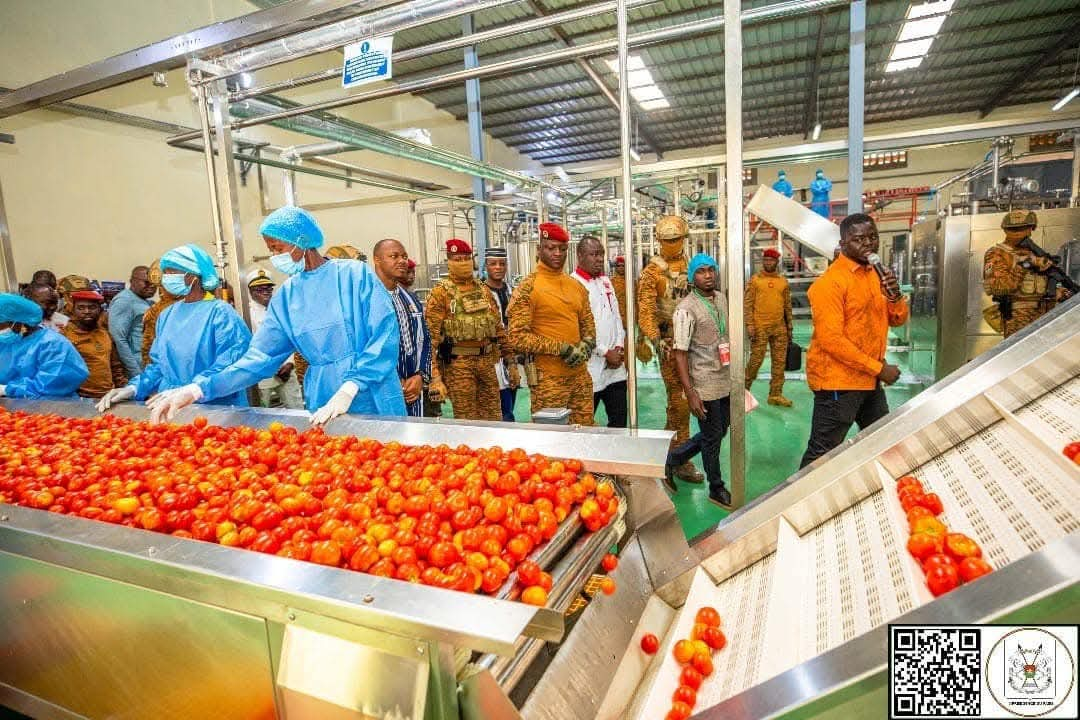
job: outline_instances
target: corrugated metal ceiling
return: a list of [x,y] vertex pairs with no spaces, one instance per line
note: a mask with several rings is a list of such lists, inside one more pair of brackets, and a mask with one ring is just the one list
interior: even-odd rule
[[[1072,77],[1080,35],[1080,0],[957,0],[920,68],[898,73],[884,73],[887,58],[910,4],[909,0],[872,0],[867,7],[866,122],[881,122],[980,109],[1006,89],[999,105],[1051,101],[1062,94]],[[824,128],[845,127],[847,120],[848,11],[840,9],[748,25],[744,29],[744,138],[808,133],[819,113]],[[578,64],[571,61],[480,82],[485,131],[547,165],[616,157],[619,147],[618,114]],[[697,147],[723,142],[723,36],[719,31],[706,36],[678,40],[637,50],[672,107],[646,112],[635,106],[633,120],[640,152],[652,150],[642,136],[651,137],[661,151]],[[630,9],[631,33],[718,16],[723,10],[720,0],[660,0]],[[482,64],[531,55],[564,46],[550,28],[483,43],[477,50]],[[395,64],[395,80],[439,75],[462,67],[462,51],[449,51]],[[614,14],[609,13],[558,26],[573,43],[578,44],[615,37]],[[397,34],[396,48],[418,47],[460,35],[461,20],[452,19]],[[518,22],[535,16],[528,3],[521,2],[475,14],[476,30]],[[462,120],[466,119],[464,86],[423,93],[423,97]],[[589,4],[597,0],[534,0],[545,14]],[[589,64],[616,93],[616,79],[602,58],[591,58]],[[818,54],[819,99],[815,102],[813,79]],[[747,0],[745,9],[771,4],[771,0]],[[1044,62],[1036,72],[1022,72],[1038,61]],[[1058,47],[1052,57],[1044,57],[1049,49]]]

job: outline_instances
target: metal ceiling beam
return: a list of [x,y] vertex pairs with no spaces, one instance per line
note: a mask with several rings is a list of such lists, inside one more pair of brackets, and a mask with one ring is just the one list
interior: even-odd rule
[[991,112],[1004,100],[1015,87],[1021,84],[1033,74],[1056,57],[1065,50],[1077,44],[1080,33],[1080,20],[1076,20],[1054,45],[1047,49],[1041,56],[1028,66],[1015,73],[1011,78],[995,90],[991,96],[979,109],[980,117],[985,117]]
[[[1058,31],[1015,37],[1001,41],[995,40],[937,52],[931,55],[931,61],[947,55],[961,54],[979,49],[994,48],[1059,36]],[[743,70],[774,69],[807,62],[807,58],[795,58],[787,61],[774,61],[745,65]],[[657,82],[667,88],[676,83],[717,77],[714,72],[678,77],[658,77]],[[806,74],[800,71],[780,78],[773,77],[766,81],[744,85],[744,91],[749,87],[769,87],[775,83],[802,79]],[[527,103],[508,107],[500,107],[486,114],[489,119],[494,118],[501,113],[521,111],[541,107],[548,104]],[[464,103],[443,104],[436,98],[431,97],[436,93],[425,93],[425,97],[456,117],[464,117]],[[566,89],[566,83],[556,85],[544,84],[515,89],[514,94],[524,94],[555,89]],[[970,61],[928,68],[928,72],[942,72],[948,70],[965,70],[970,68]],[[1018,54],[988,58],[984,62],[996,62],[1029,57],[1042,51],[1038,49]],[[847,69],[846,64],[820,72],[823,78],[842,75],[846,80]],[[899,82],[906,79],[903,75],[879,74],[875,78],[875,82]],[[570,97],[564,96],[552,103],[586,99],[598,97],[594,92]],[[842,50],[823,54],[823,59],[847,58],[847,48]],[[686,57],[684,61],[706,60],[712,57],[710,52]],[[669,98],[678,94],[665,93]],[[884,59],[879,64],[884,65]]]
[[[574,61],[596,87],[616,112],[621,108],[619,100],[592,66],[590,60],[578,57]],[[630,112],[631,120],[636,123],[639,136],[658,157],[662,157],[663,149],[661,145],[649,130],[640,113],[631,108]],[[548,28],[564,47],[570,47],[576,43],[563,31],[560,25],[556,24]],[[526,4],[537,17],[545,17],[548,13],[538,0],[526,0]]]
[[0,117],[8,117],[31,109],[74,98],[153,74],[183,67],[189,58],[237,50],[280,37],[334,22],[343,18],[398,3],[401,0],[294,0],[289,3],[210,25],[80,67],[21,87],[0,99]]

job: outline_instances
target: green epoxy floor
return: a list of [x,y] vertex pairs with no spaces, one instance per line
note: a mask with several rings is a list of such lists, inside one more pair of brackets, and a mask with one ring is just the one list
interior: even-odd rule
[[[769,362],[767,358],[760,374],[766,376],[757,380],[751,390],[761,405],[748,416],[746,443],[748,454],[745,495],[748,502],[771,490],[796,472],[809,436],[813,397],[804,379],[787,379],[783,393],[795,403],[790,409],[767,405]],[[709,502],[706,484],[695,485],[677,481],[678,491],[673,498],[685,534],[691,538],[712,527],[726,516],[727,512]],[[638,389],[639,427],[649,429],[663,429],[666,415],[666,395],[662,381],[647,369],[639,374]],[[920,385],[912,384],[886,389],[890,408],[894,410],[911,398],[921,389]],[[528,389],[518,391],[515,407],[515,416],[519,422],[529,422],[531,418]],[[805,348],[809,345],[809,327],[800,322],[796,327],[794,340]],[[721,454],[721,468],[729,468],[729,446],[726,439]],[[904,356],[890,356],[889,360],[905,370]],[[597,425],[606,425],[606,418],[602,409],[597,412]],[[691,418],[691,433],[696,432],[696,420]],[[694,465],[701,469],[700,458],[695,458]],[[858,431],[854,426],[851,435]],[[450,408],[446,403],[444,412]]]

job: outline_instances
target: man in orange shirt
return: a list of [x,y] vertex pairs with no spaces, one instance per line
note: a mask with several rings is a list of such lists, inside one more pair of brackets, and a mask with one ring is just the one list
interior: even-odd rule
[[532,413],[547,408],[569,408],[571,424],[593,425],[594,401],[592,379],[586,365],[596,346],[596,331],[587,290],[563,271],[570,235],[566,229],[553,222],[539,225],[539,261],[535,271],[526,277],[514,290],[508,310],[508,340],[514,351],[531,356],[538,376],[529,380]]
[[868,256],[878,252],[879,242],[876,224],[868,215],[858,213],[848,216],[840,223],[841,254],[808,291],[813,319],[813,332],[806,365],[808,383],[815,396],[811,433],[800,467],[804,467],[841,444],[853,423],[865,428],[887,414],[889,409],[882,385],[893,385],[900,376],[899,367],[885,362],[888,328],[903,325],[908,320],[908,306],[900,291],[895,275],[886,268],[881,279],[868,262]]

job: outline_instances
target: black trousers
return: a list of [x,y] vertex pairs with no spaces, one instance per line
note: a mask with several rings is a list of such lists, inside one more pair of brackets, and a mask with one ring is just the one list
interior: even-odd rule
[[807,449],[801,461],[800,468],[804,467],[841,444],[844,440],[853,423],[857,423],[861,430],[889,413],[889,409],[884,389],[879,385],[876,389],[865,391],[832,391],[824,390],[815,392],[811,429]]
[[668,452],[666,464],[672,467],[677,467],[689,461],[700,452],[702,456],[702,462],[711,492],[724,487],[721,472],[719,458],[722,442],[729,428],[730,422],[730,398],[726,396],[715,400],[703,401],[706,413],[705,417],[698,420],[699,432],[684,443]]
[[515,422],[514,410],[516,399],[517,389],[506,388],[500,390],[500,403],[501,407],[502,421],[507,422]]
[[627,424],[627,381],[620,381],[609,385],[604,390],[594,393],[594,408],[598,408],[602,401],[609,421],[607,427],[620,428],[625,428]]

